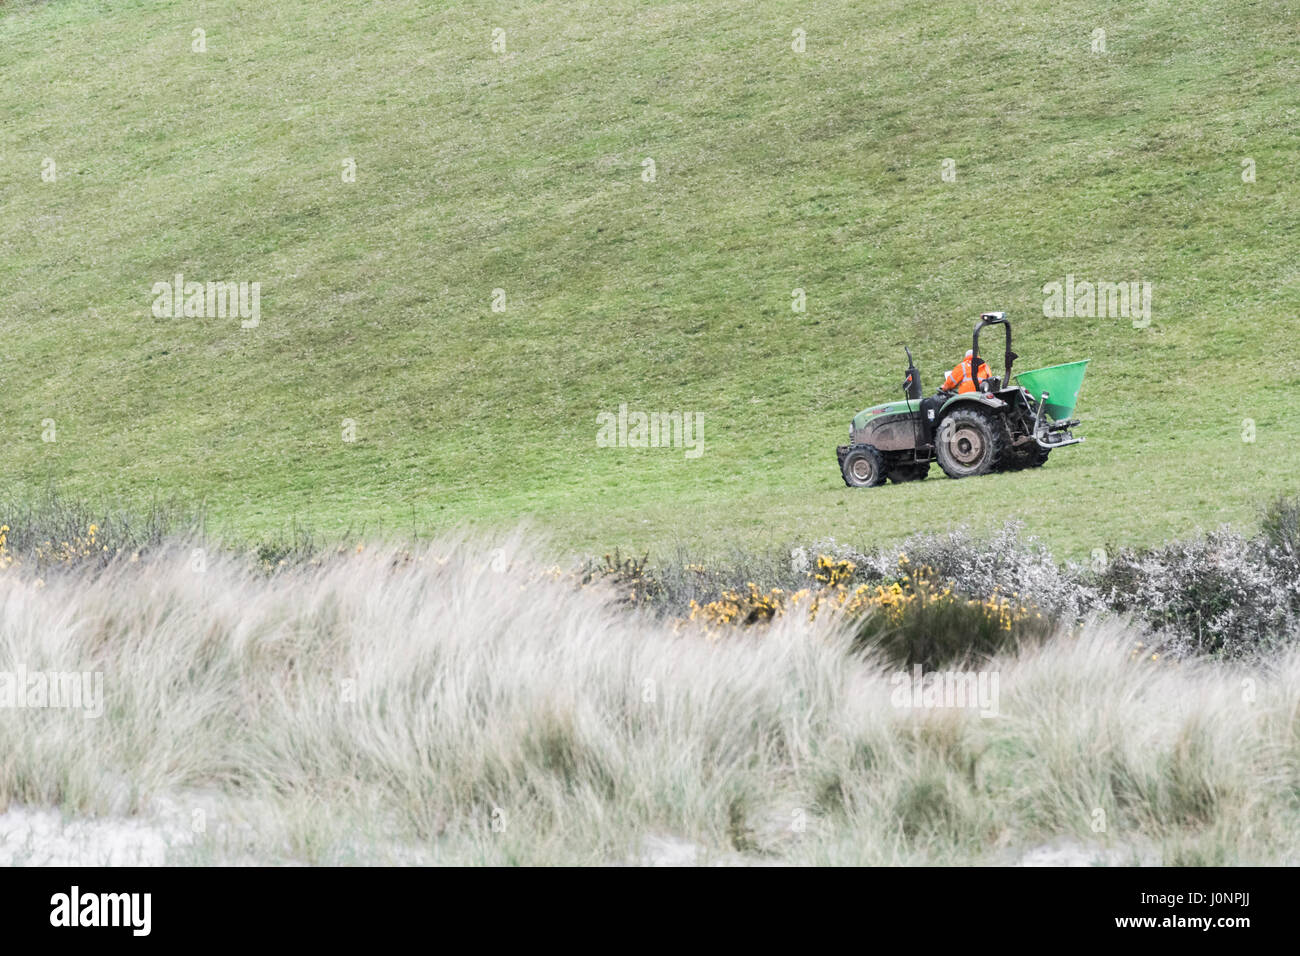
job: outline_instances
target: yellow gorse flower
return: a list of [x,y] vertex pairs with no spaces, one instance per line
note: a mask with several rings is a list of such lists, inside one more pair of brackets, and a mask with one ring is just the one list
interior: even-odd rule
[[[816,587],[787,592],[779,588],[762,591],[751,581],[744,588],[725,591],[718,599],[704,603],[691,601],[688,621],[703,623],[712,628],[749,625],[766,623],[796,607],[806,606],[810,619],[815,619],[820,610],[831,609],[855,617],[870,614],[884,615],[888,624],[898,624],[907,614],[956,601],[981,609],[989,623],[1000,631],[1009,632],[1025,620],[1042,618],[1041,612],[1020,602],[1018,591],[1009,596],[995,594],[985,599],[964,599],[954,593],[951,585],[936,585],[930,568],[907,568],[905,578],[888,584],[861,584],[851,587],[851,581],[857,569],[853,562],[819,554],[811,572]],[[900,554],[899,563],[904,566],[909,563],[905,554]]]

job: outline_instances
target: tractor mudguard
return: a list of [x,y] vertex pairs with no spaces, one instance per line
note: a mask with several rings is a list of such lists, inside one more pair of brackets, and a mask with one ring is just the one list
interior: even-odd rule
[[1007,407],[1007,403],[990,393],[976,392],[958,393],[943,404],[936,418],[946,414],[955,408],[964,405],[973,403],[992,411],[997,411]]

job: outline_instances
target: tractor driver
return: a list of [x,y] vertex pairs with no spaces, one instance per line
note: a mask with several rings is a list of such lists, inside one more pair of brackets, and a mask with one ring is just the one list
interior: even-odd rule
[[987,380],[990,376],[990,370],[981,357],[976,380],[971,374],[972,350],[967,350],[962,361],[949,372],[940,391],[950,393],[954,391],[958,393],[966,393],[976,391],[977,387],[977,381]]

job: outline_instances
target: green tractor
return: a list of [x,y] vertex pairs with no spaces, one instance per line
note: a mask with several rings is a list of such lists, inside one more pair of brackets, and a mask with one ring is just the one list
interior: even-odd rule
[[1011,326],[1004,312],[982,313],[974,331],[970,369],[980,369],[979,337],[985,327],[999,325],[1005,330],[1005,372],[1001,378],[991,375],[978,381],[974,391],[954,394],[942,392],[923,399],[920,375],[906,346],[908,365],[903,385],[904,399],[871,407],[855,415],[850,426],[849,444],[837,448],[842,477],[849,487],[865,487],[924,479],[935,460],[949,477],[959,478],[1042,466],[1053,449],[1083,442],[1070,431],[1079,421],[1071,418],[1088,360],[1019,373],[1012,385],[1012,365],[1017,356],[1012,350]]

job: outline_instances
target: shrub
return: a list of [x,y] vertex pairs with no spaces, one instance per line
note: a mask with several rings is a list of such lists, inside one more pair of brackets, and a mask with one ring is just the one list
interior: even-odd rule
[[616,550],[612,555],[607,553],[600,562],[589,561],[584,564],[579,573],[579,585],[586,586],[598,582],[608,583],[614,588],[617,599],[626,604],[639,607],[652,604],[663,596],[664,588],[662,584],[650,569],[647,554],[640,559],[624,557]]
[[983,534],[960,528],[946,533],[916,535],[904,541],[900,549],[911,565],[928,568],[935,578],[968,597],[977,598],[1013,593],[1026,602],[1052,615],[1074,619],[1084,615],[1095,606],[1097,594],[1073,570],[1059,566],[1045,546],[1034,538],[1023,538],[1023,526],[1018,522],[1009,522],[1001,528]]
[[852,562],[821,555],[810,573],[815,585],[792,592],[779,588],[761,589],[751,581],[744,589],[729,589],[713,602],[691,604],[690,620],[707,624],[717,636],[719,627],[762,625],[785,613],[805,613],[812,620],[825,611],[836,612],[856,622],[852,648],[858,651],[877,650],[899,665],[919,664],[929,668],[990,655],[1030,640],[1042,640],[1053,630],[1054,620],[1037,608],[1020,602],[1017,597],[994,594],[983,598],[968,598],[936,579],[925,569],[905,570],[901,579],[890,584],[852,583],[858,570]]
[[[1078,622],[1104,612],[1126,615],[1160,636],[1167,652],[1237,658],[1267,650],[1293,637],[1300,626],[1300,498],[1279,498],[1265,508],[1259,536],[1250,538],[1225,530],[1152,549],[1113,549],[1114,557],[1099,571],[1073,564],[1058,565],[1042,543],[1024,536],[1018,522],[984,534],[965,530],[911,536],[898,548],[863,551],[829,540],[783,554],[817,555],[815,565],[802,567],[768,553],[753,561],[736,559],[723,571],[680,562],[664,570],[661,608],[680,613],[683,600],[692,618],[715,624],[755,624],[773,619],[792,600],[807,597],[812,612],[830,600],[863,618],[861,642],[876,641],[893,656],[930,661],[950,659],[962,652],[981,655],[1004,645],[1006,635],[980,619],[978,604],[1003,600],[1031,611],[1033,626],[1012,625],[1016,640],[1033,637],[1041,622]],[[881,604],[880,595],[897,586],[905,596],[903,618],[872,617],[852,603]],[[947,589],[953,599],[934,600]]]
[[1300,625],[1300,497],[1278,497],[1265,508],[1261,523],[1261,533],[1266,543],[1265,558],[1276,571],[1285,588],[1292,629]]
[[1261,533],[1268,546],[1268,556],[1272,562],[1296,577],[1300,577],[1300,497],[1279,497],[1266,506],[1261,521]]
[[807,590],[788,594],[778,587],[763,593],[751,581],[745,590],[731,589],[724,591],[720,597],[703,605],[692,601],[689,617],[690,621],[701,621],[716,628],[723,625],[739,625],[744,626],[768,622],[786,611],[790,604],[797,602],[807,595]]
[[678,550],[671,558],[644,572],[654,583],[652,596],[647,606],[663,617],[680,618],[688,616],[693,605],[711,602],[728,592],[747,592],[751,582],[761,582],[763,591],[779,589],[791,594],[810,585],[808,569],[792,557],[790,550],[772,549],[758,552],[735,551],[728,557],[704,561],[694,557],[684,550]]
[[1293,581],[1269,560],[1264,539],[1249,539],[1225,529],[1193,540],[1176,542],[1154,549],[1120,549],[1096,579],[1102,602],[1114,611],[1133,615],[1153,629],[1176,639],[1172,649],[1235,658],[1277,644],[1293,627]]
[[932,669],[989,656],[1020,645],[1045,640],[1055,628],[1055,621],[1036,606],[1023,604],[1017,597],[994,594],[986,598],[968,599],[921,573],[909,575],[903,583],[877,588],[878,596],[868,604],[855,631],[854,647],[860,650],[879,649],[893,662],[908,666],[916,664]]
[[85,502],[65,498],[52,488],[33,499],[0,501],[0,566],[21,565],[43,572],[62,569],[101,569],[119,555],[138,556],[179,538],[198,536],[202,527],[202,515],[172,504],[156,503],[137,511],[91,506]]

